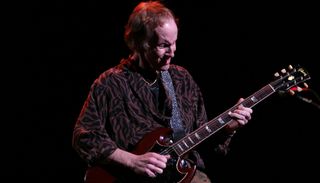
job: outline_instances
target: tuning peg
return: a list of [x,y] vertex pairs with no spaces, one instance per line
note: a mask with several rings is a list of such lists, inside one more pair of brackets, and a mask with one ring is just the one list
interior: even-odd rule
[[288,93],[293,96],[294,94],[295,96],[295,91],[294,91],[290,89]]
[[298,86],[292,89],[293,90],[299,92],[303,91],[304,89]]
[[275,77],[279,77],[281,75],[277,72],[275,73],[274,74]]
[[300,92],[308,90],[308,85],[305,83],[304,82],[304,87],[303,88],[298,86],[297,86],[290,88],[290,91],[295,92]]
[[286,73],[286,69],[282,69],[281,72],[281,73],[285,74]]
[[289,70],[292,70],[293,68],[292,64],[291,66],[290,64],[288,67]]

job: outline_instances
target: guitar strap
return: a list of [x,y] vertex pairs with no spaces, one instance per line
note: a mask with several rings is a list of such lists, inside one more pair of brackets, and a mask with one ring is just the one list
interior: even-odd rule
[[164,87],[172,101],[172,116],[170,120],[170,124],[173,131],[173,138],[175,142],[184,136],[185,136],[185,131],[181,119],[178,106],[174,89],[171,77],[168,71],[161,71],[161,79]]

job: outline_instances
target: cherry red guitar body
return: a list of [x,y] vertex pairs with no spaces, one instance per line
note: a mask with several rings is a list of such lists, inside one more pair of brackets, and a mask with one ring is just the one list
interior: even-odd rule
[[114,165],[93,166],[88,168],[86,174],[85,179],[85,183],[124,183],[128,182],[151,183],[187,183],[191,182],[196,170],[196,166],[192,164],[189,160],[181,158],[174,150],[174,146],[170,146],[170,138],[172,131],[170,128],[160,128],[147,134],[131,153],[138,154],[143,154],[147,152],[156,152],[162,154],[170,154],[171,157],[168,161],[167,166],[162,174],[160,174],[155,178],[146,177],[134,174],[133,172],[125,168]]

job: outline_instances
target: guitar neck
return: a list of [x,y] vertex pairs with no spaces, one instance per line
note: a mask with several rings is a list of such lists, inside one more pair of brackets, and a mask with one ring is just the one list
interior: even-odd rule
[[181,156],[189,151],[198,145],[203,141],[218,131],[233,120],[231,118],[228,113],[231,111],[233,111],[240,105],[251,108],[257,104],[262,101],[275,92],[274,86],[273,88],[271,84],[268,84],[245,99],[240,103],[230,108],[215,118],[206,123],[191,133],[187,135],[175,143],[171,146],[177,154],[177,155]]

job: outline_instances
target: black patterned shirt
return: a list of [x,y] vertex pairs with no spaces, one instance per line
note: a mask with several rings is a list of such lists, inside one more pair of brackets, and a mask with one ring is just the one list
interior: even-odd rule
[[[155,130],[160,127],[169,127],[170,116],[159,109],[159,103],[156,98],[150,87],[145,81],[137,70],[135,61],[123,59],[119,65],[109,69],[100,75],[94,82],[92,86],[75,125],[73,136],[73,147],[86,162],[93,164],[105,162],[108,156],[118,148],[129,151],[133,150],[146,134]],[[169,70],[176,93],[176,97],[182,122],[187,133],[191,132],[203,124],[207,122],[207,117],[203,98],[200,89],[192,77],[187,70],[180,66],[171,64]],[[224,139],[213,147],[222,152],[226,151],[230,140],[229,138],[222,138]],[[168,97],[164,97],[164,104],[170,112],[171,101]],[[204,167],[203,162],[199,155],[196,152],[196,161],[199,167]]]

